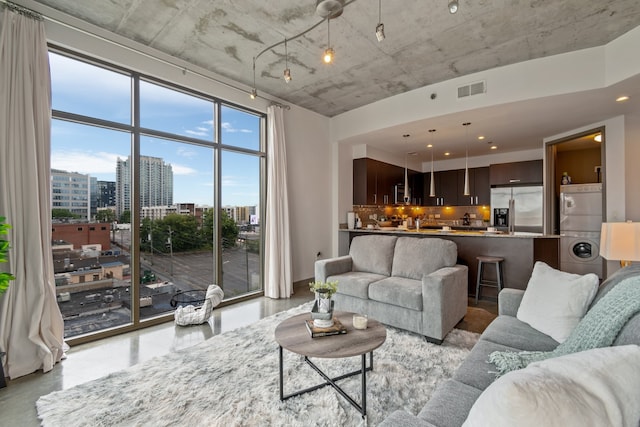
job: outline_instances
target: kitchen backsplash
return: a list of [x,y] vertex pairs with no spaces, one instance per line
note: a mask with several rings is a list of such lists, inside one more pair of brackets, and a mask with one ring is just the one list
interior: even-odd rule
[[[353,205],[353,211],[360,219],[364,228],[370,224],[376,224],[376,219],[379,220],[383,219],[388,220],[401,221],[411,217],[410,223],[418,218],[426,225],[463,225],[463,217],[465,213],[469,213],[471,226],[483,227],[489,225],[491,212],[489,206],[468,206],[436,207],[414,206],[369,206]],[[346,217],[344,225],[346,229]]]

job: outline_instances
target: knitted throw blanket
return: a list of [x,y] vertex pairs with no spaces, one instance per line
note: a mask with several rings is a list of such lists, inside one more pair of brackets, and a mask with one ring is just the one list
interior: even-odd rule
[[496,365],[498,377],[508,372],[526,367],[530,363],[595,348],[610,346],[614,341],[621,330],[630,318],[640,311],[640,276],[632,276],[620,282],[595,304],[583,317],[567,339],[552,351],[548,352],[534,351],[513,352],[507,351],[496,351],[490,354],[488,361]]

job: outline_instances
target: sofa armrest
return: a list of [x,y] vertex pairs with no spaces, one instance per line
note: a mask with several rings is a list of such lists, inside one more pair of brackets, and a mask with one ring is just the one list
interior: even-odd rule
[[508,315],[514,317],[516,317],[518,309],[520,305],[522,298],[524,294],[524,290],[509,288],[505,288],[501,290],[498,296],[498,315]]
[[351,256],[348,255],[339,257],[321,260],[317,260],[315,263],[315,280],[324,282],[328,277],[352,271],[352,260]]
[[440,340],[465,316],[468,302],[468,267],[463,265],[456,265],[452,267],[444,267],[428,275],[423,276],[422,281],[423,315],[423,327],[426,336]]
[[435,427],[434,425],[423,419],[409,413],[403,410],[396,410],[387,417],[382,423],[378,424],[378,427],[396,427],[400,426],[407,427]]

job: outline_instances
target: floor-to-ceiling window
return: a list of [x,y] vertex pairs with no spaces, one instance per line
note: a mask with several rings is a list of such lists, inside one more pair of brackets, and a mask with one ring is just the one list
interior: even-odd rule
[[177,304],[199,304],[209,284],[219,284],[228,299],[259,293],[262,289],[262,263],[261,206],[265,157],[264,116],[223,102],[211,96],[194,92],[123,69],[54,50],[50,54],[53,106],[51,166],[52,186],[53,253],[58,300],[65,322],[65,339],[113,328],[131,328],[171,313]]

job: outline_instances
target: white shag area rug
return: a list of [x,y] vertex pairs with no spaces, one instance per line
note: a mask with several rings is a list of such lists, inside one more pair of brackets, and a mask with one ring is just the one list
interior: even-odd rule
[[[43,426],[226,426],[363,426],[361,414],[330,386],[281,402],[279,398],[278,369],[278,346],[274,339],[274,330],[281,321],[293,315],[312,310],[309,303],[263,319],[251,325],[221,334],[195,346],[155,358],[99,379],[43,396],[36,402],[38,414]],[[421,336],[387,326],[387,341],[374,352],[374,370],[367,373],[367,423],[375,426],[397,408],[417,414],[428,400],[438,384],[452,376],[479,337],[476,333],[454,329],[440,346],[429,343]],[[284,381],[286,394],[324,382],[298,355],[284,350]],[[334,377],[360,368],[360,357],[344,359],[312,359],[330,375]],[[361,381],[359,375],[338,382],[348,394],[361,403]]]

